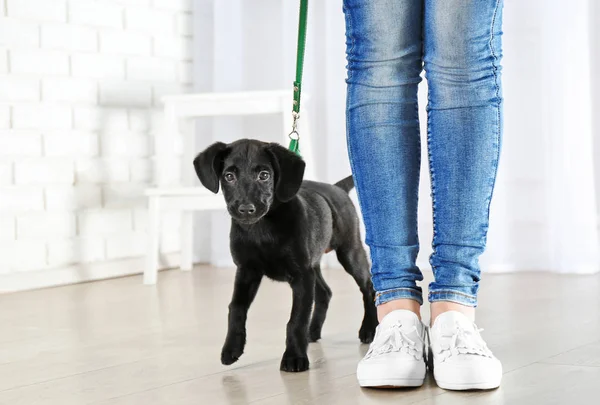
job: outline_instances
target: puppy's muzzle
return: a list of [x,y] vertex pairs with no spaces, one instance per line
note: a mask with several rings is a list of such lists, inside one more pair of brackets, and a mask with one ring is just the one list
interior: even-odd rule
[[238,207],[238,213],[244,217],[248,217],[253,216],[256,212],[256,208],[254,204],[240,204]]

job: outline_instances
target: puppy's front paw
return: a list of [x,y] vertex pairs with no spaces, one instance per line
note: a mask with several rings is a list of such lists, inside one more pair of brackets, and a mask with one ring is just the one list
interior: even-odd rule
[[243,349],[239,347],[229,347],[225,346],[222,350],[221,355],[221,363],[224,365],[230,365],[234,363],[240,358],[243,353]]
[[309,338],[310,342],[316,342],[321,339],[321,331],[316,329],[311,328],[309,332]]
[[372,342],[375,336],[375,333],[377,325],[375,322],[363,322],[363,323],[359,331],[359,338],[362,343],[369,344]]
[[283,356],[280,367],[280,371],[293,372],[300,372],[305,371],[309,369],[309,361],[306,355],[302,356],[290,355],[286,352]]
[[244,333],[239,335],[229,335],[222,349],[221,356],[221,363],[225,365],[231,365],[239,359],[243,353],[245,344],[245,337]]

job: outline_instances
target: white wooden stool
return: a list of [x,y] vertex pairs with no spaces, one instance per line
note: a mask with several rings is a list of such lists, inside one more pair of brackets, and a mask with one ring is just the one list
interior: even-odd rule
[[[179,121],[183,119],[191,119],[203,117],[258,115],[279,113],[283,115],[282,144],[287,146],[288,139],[287,134],[291,131],[292,123],[291,107],[292,103],[292,91],[261,91],[255,92],[191,94],[164,97],[165,125],[165,132],[155,137],[155,176],[157,187],[145,190],[149,200],[149,217],[147,255],[144,277],[144,284],[156,284],[159,265],[160,223],[161,212],[165,210],[176,210],[182,212],[181,229],[181,250],[180,269],[191,270],[193,266],[194,235],[193,228],[193,211],[225,210],[225,203],[222,194],[215,195],[202,187],[193,186],[196,178],[192,163],[198,151],[195,146],[195,134],[193,130],[183,134],[181,184],[175,186],[166,179],[167,167],[173,165],[172,148],[179,135]],[[300,120],[301,130],[301,152],[307,163],[305,178],[314,180],[315,166],[312,157],[312,148],[306,116]],[[305,111],[308,97],[304,95],[303,99]]]

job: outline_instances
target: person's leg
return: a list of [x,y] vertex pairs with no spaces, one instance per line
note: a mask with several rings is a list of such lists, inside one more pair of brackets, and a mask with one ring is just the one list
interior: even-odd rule
[[372,276],[380,322],[388,312],[397,309],[407,309],[419,315],[422,302],[422,289],[415,284],[423,278],[415,263],[419,247],[417,232],[417,210],[420,155],[420,143],[417,98],[417,89],[422,69],[422,0],[344,0],[346,22],[348,74],[347,111],[347,136],[350,159],[366,231],[366,241],[370,248],[372,263]]
[[357,377],[360,385],[366,387],[397,386],[421,386],[426,373],[424,358],[425,327],[419,319],[423,291],[415,284],[423,278],[415,263],[419,247],[417,233],[417,209],[420,155],[420,144],[417,99],[417,89],[422,69],[422,0],[344,0],[344,9],[346,18],[348,71],[347,118],[347,137],[351,164],[365,225],[372,261],[372,278],[380,322],[374,339],[368,351],[357,367]]
[[440,313],[450,309],[465,313],[472,318],[477,301],[478,284],[480,279],[479,257],[485,249],[490,205],[495,181],[500,149],[502,126],[502,96],[500,79],[502,0],[425,0],[424,65],[429,88],[428,113],[428,142],[434,218],[433,253],[430,260],[435,277],[429,288],[429,299],[432,304],[432,324]]
[[434,376],[438,386],[448,389],[486,389],[498,387],[502,376],[502,366],[487,347],[473,321],[480,276],[479,257],[485,249],[490,207],[499,157],[502,128],[502,97],[500,77],[502,0],[425,0],[424,65],[429,87],[428,118],[428,143],[434,219],[433,253],[430,259],[435,279],[429,286],[429,299],[432,313],[430,334]]

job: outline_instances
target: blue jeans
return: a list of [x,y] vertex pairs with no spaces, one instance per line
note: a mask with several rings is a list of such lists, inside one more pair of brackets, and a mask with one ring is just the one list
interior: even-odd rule
[[422,290],[416,283],[424,278],[416,264],[419,245],[417,230],[417,214],[421,147],[420,143],[417,90],[423,68],[428,82],[428,151],[433,203],[433,253],[429,259],[436,279],[429,285],[429,301],[449,301],[476,307],[480,275],[479,258],[485,249],[491,200],[496,176],[502,132],[501,45],[502,0],[344,0],[347,44],[347,136],[350,159],[366,229],[366,241],[371,250],[373,284],[377,294],[376,305],[405,297],[423,303]]

